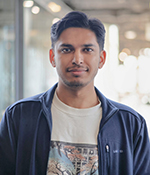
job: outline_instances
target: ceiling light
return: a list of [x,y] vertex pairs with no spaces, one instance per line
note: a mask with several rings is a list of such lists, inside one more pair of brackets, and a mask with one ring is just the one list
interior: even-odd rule
[[125,33],[125,37],[128,39],[135,39],[137,35],[134,31],[128,31],[126,32]]
[[31,10],[33,14],[38,14],[40,12],[40,8],[37,6],[32,7],[32,10]]
[[24,1],[23,4],[24,7],[32,7],[34,3],[33,1]]
[[54,12],[59,12],[61,10],[61,6],[53,2],[50,2],[48,5],[49,8]]
[[61,19],[57,18],[54,18],[52,22],[52,24],[53,24],[59,21]]

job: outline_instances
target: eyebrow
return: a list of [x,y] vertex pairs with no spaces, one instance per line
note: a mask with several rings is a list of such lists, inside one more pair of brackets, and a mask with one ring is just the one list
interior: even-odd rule
[[74,47],[70,44],[61,44],[60,47]]
[[97,47],[93,44],[85,44],[82,46],[87,47],[92,47],[90,46],[95,47]]
[[[66,43],[62,44],[61,43],[60,47],[72,47],[73,49],[73,45],[69,44],[64,44]],[[82,47],[97,47],[93,44],[83,44]]]

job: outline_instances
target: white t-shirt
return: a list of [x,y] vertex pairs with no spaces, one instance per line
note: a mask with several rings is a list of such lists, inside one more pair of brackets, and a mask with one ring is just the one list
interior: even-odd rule
[[94,107],[83,109],[79,109],[71,107],[65,104],[59,100],[55,92],[52,104],[52,128],[51,143],[49,159],[47,173],[47,175],[58,174],[64,173],[65,174],[86,174],[90,173],[94,174],[98,174],[98,162],[97,137],[102,116],[102,109],[100,103]]

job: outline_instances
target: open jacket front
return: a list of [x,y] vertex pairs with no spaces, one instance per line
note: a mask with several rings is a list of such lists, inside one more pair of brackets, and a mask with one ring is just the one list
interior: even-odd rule
[[[52,127],[51,106],[54,94],[57,84],[45,93],[26,99],[19,101],[8,107],[0,124],[0,175],[46,175],[48,159],[50,148],[50,144]],[[99,129],[99,133],[97,137],[98,141],[99,169],[99,175],[150,175],[150,145],[145,120],[136,112],[132,109],[121,104],[109,100],[105,97],[95,88],[102,105],[102,118]]]

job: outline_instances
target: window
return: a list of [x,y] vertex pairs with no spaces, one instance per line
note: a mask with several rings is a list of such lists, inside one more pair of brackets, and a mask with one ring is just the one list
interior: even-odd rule
[[14,0],[1,0],[0,3],[0,83],[1,81],[0,90],[0,121],[2,117],[6,107],[15,101],[15,71],[14,73],[15,67],[15,41],[14,22]]
[[[49,50],[51,46],[50,39],[50,30],[54,16],[50,13],[34,2],[33,6],[28,8],[29,7],[24,7],[24,97],[26,97],[34,95],[42,92],[45,91],[50,88],[50,86],[54,84],[57,80],[57,78],[55,70],[50,64],[49,59]],[[38,13],[37,14],[33,13],[33,11],[34,7],[38,7],[39,9]]]

